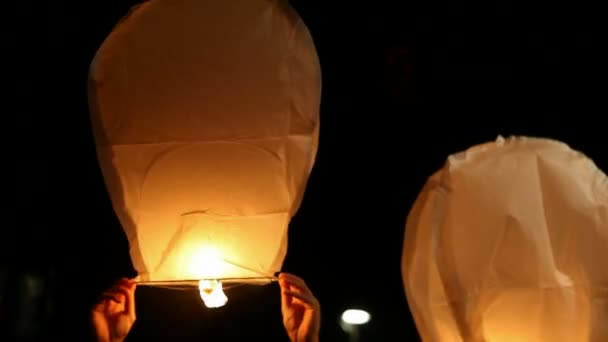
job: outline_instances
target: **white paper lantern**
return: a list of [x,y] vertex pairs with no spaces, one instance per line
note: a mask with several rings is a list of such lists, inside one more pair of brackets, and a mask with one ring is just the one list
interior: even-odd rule
[[591,160],[562,143],[546,139],[519,137],[505,140],[499,137],[496,142],[480,145],[449,157],[446,165],[429,179],[408,216],[402,263],[402,273],[408,301],[423,341],[512,342],[595,342],[608,341],[608,179]]
[[90,103],[100,165],[116,211],[129,240],[132,260],[142,282],[150,284],[198,284],[201,279],[250,283],[267,282],[281,267],[286,253],[288,223],[299,207],[317,151],[321,84],[319,63],[313,42],[306,26],[286,1],[254,0],[150,0],[136,7],[117,25],[98,50],[90,69]]

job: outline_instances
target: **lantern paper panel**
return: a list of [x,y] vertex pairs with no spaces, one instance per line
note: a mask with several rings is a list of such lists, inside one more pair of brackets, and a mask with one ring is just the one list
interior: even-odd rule
[[548,139],[519,137],[504,139],[499,137],[496,142],[479,145],[449,157],[445,166],[430,177],[410,212],[407,220],[402,263],[402,274],[408,302],[423,341],[510,342],[608,342],[608,178],[590,159],[560,142]]
[[286,1],[254,0],[151,0],[133,8],[117,25],[99,48],[90,68],[89,99],[99,161],[114,207],[129,240],[132,260],[142,282],[190,282],[202,279],[239,279],[250,282],[270,277],[281,268],[286,253],[288,223],[299,207],[317,152],[321,85],[320,68],[315,48],[307,27]]

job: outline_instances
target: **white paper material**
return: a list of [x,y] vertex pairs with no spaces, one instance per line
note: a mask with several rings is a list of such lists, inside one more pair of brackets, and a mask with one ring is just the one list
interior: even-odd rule
[[[182,281],[212,278],[245,278],[270,277],[281,268],[286,253],[288,223],[299,207],[317,151],[321,86],[320,68],[314,44],[306,26],[286,1],[248,0],[150,0],[136,7],[116,26],[97,52],[90,69],[90,106],[101,168],[116,211],[129,239],[132,259],[141,281],[152,282]],[[207,258],[211,252],[222,260],[219,266]]]
[[562,143],[546,139],[519,137],[506,139],[500,138],[496,142],[480,145],[449,157],[445,166],[429,179],[408,216],[402,262],[402,273],[408,302],[422,339],[426,342],[549,342],[608,342],[608,179],[591,160]]

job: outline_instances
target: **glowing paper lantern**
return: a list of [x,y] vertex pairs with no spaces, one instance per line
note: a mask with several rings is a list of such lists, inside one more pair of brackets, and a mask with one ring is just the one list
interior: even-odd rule
[[90,69],[90,103],[100,165],[116,211],[129,239],[132,259],[143,283],[154,284],[200,285],[202,295],[217,293],[217,282],[200,280],[236,281],[246,283],[267,283],[281,267],[286,253],[288,223],[298,208],[316,155],[319,129],[320,69],[314,45],[306,26],[286,1],[248,0],[150,0],[136,7],[117,25],[98,50]]
[[429,179],[408,217],[402,263],[402,272],[407,298],[423,341],[520,342],[600,342],[608,339],[608,178],[584,155],[557,141],[534,138],[510,138],[506,140],[500,138],[494,143],[487,143],[449,157],[446,165]]

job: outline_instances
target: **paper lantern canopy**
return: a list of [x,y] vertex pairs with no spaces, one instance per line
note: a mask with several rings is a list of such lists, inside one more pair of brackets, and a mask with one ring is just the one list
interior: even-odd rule
[[207,1],[203,0],[150,0],[134,8],[120,21],[100,47],[91,65],[89,97],[99,161],[114,207],[129,240],[131,257],[143,284],[198,284],[211,292],[218,280],[266,284],[281,267],[286,254],[288,223],[299,207],[317,151],[321,81],[317,54],[307,27],[286,1],[248,0]]
[[407,220],[402,263],[402,273],[408,302],[423,341],[512,342],[608,342],[608,179],[591,160],[560,142],[547,139],[519,137],[506,139],[499,138],[496,142],[480,145],[449,157],[445,166],[430,178],[415,203]]

